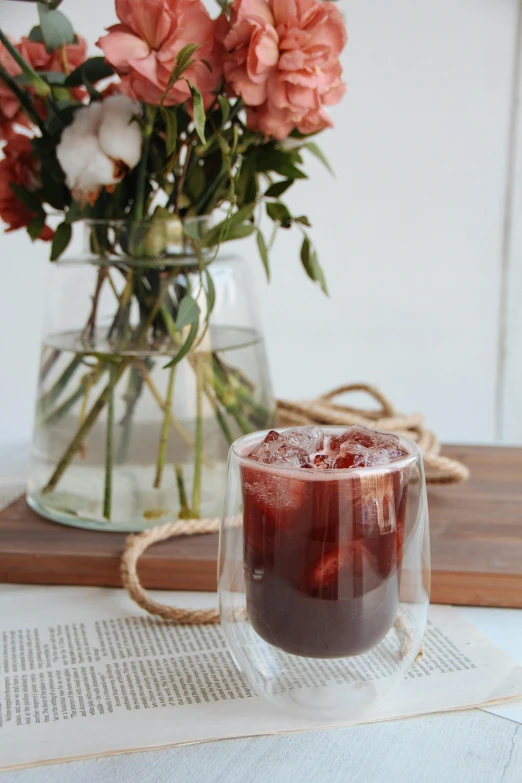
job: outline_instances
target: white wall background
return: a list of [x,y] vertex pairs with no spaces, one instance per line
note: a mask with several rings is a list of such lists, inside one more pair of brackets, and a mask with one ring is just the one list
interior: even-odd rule
[[[315,159],[309,160],[310,181],[296,187],[291,203],[295,211],[310,215],[332,296],[327,300],[305,277],[298,262],[298,238],[281,231],[272,259],[273,281],[267,286],[253,245],[243,247],[254,268],[276,393],[287,398],[306,398],[347,382],[363,380],[378,385],[403,412],[423,411],[430,426],[446,441],[490,442],[501,436],[508,441],[522,441],[522,394],[510,389],[522,365],[522,339],[512,347],[507,369],[501,358],[505,349],[501,331],[501,295],[503,279],[522,276],[522,241],[506,266],[505,220],[510,208],[514,209],[508,185],[519,0],[340,0],[351,38],[344,60],[348,91],[342,105],[333,109],[336,129],[324,135],[322,143],[338,174],[334,181]],[[24,233],[0,237],[0,368],[0,443],[29,440],[48,247],[30,244]],[[79,30],[93,43],[103,28],[114,20],[113,5],[105,0],[65,0],[64,9]],[[35,24],[33,4],[0,0],[0,25],[17,37]],[[506,383],[512,412],[506,420]],[[513,302],[511,321],[519,311]]]

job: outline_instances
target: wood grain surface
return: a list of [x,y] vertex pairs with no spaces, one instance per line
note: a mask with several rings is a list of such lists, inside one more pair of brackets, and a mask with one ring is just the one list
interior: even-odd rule
[[[444,453],[461,460],[471,468],[471,478],[466,484],[455,486],[429,487],[432,561],[432,601],[438,603],[515,607],[522,608],[522,448],[454,446],[444,448]],[[21,583],[120,586],[119,559],[126,538],[125,534],[92,532],[59,525],[43,519],[29,509],[22,497],[0,513],[0,582]],[[148,588],[214,591],[216,587],[217,535],[179,538],[156,545],[142,556],[139,569],[142,582]]]

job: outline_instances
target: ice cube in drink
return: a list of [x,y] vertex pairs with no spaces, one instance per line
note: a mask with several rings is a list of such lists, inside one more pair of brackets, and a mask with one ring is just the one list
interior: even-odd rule
[[289,653],[318,658],[353,656],[367,651],[386,635],[394,622],[398,607],[405,506],[409,476],[408,454],[396,436],[356,427],[332,436],[314,427],[271,433],[243,456],[241,467],[244,513],[244,558],[248,615],[254,629],[264,640]]

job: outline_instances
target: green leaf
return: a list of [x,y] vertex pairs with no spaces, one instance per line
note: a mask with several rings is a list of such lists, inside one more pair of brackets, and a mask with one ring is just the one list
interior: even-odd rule
[[197,334],[198,330],[198,322],[194,322],[191,326],[189,333],[185,341],[176,355],[169,363],[165,365],[164,369],[169,368],[177,364],[186,356],[193,344]]
[[254,225],[250,224],[243,224],[232,227],[227,234],[223,241],[230,241],[245,238],[252,235],[256,229]]
[[197,323],[200,315],[200,307],[191,295],[187,294],[182,299],[180,303],[176,320],[176,329],[180,330],[184,327],[190,324]]
[[251,159],[247,156],[242,163],[239,175],[236,180],[235,192],[238,205],[241,206],[255,202],[258,194],[258,185],[256,172]]
[[319,263],[317,253],[312,247],[309,238],[305,236],[301,249],[301,261],[306,272],[312,281],[319,283],[321,288],[326,295],[328,295],[328,291],[325,278],[324,273]]
[[270,277],[269,258],[268,251],[264,237],[261,231],[258,228],[257,237],[257,244],[260,256],[263,263],[268,281],[270,281]]
[[255,206],[255,203],[245,205],[230,217],[226,218],[220,223],[211,229],[207,233],[203,238],[202,243],[204,247],[209,247],[232,238],[239,238],[237,237],[231,237],[230,234],[233,229],[252,217]]
[[279,165],[273,170],[282,176],[292,180],[299,179],[307,179],[308,177],[306,173],[302,171],[296,166],[290,162],[286,162]]
[[314,142],[309,142],[303,145],[303,147],[309,150],[315,157],[319,159],[331,174],[335,178],[335,173],[330,164],[328,160],[318,145]]
[[287,179],[275,183],[270,186],[264,194],[265,197],[270,198],[278,198],[285,193],[294,182],[292,179]]
[[174,80],[177,81],[184,71],[190,67],[192,55],[194,54],[200,46],[200,44],[188,44],[181,49],[177,56],[176,61],[177,78]]
[[69,222],[62,222],[57,228],[54,238],[52,242],[50,261],[56,261],[66,249],[71,239],[72,233],[72,228]]
[[206,288],[207,310],[207,320],[214,307],[216,298],[216,294],[214,282],[210,273],[206,266],[204,270],[206,281]]
[[198,201],[205,189],[205,176],[203,167],[199,165],[196,160],[196,164],[191,166],[185,180],[185,189],[186,195],[188,195],[192,203],[194,203]]
[[64,182],[64,176],[60,166],[55,158],[47,158],[42,161],[40,176],[42,182],[43,200],[56,210],[62,211],[70,201],[70,193]]
[[83,81],[84,85],[92,101],[102,100],[102,95],[93,85],[88,78],[84,74]]
[[39,238],[45,225],[46,214],[39,214],[31,220],[27,226],[27,232],[32,241],[34,241]]
[[92,84],[109,77],[114,74],[114,70],[105,60],[102,56],[90,58],[72,72],[65,80],[65,86],[70,87],[80,86],[85,84],[85,78]]
[[161,100],[161,104],[162,106],[169,92],[182,75],[193,63],[192,56],[199,47],[199,44],[188,44],[180,50],[177,56],[164,93]]
[[204,145],[206,141],[205,136],[205,131],[206,115],[204,107],[203,99],[199,91],[192,83],[186,80],[191,92],[193,100],[193,107],[195,128],[200,139]]
[[302,216],[294,217],[293,220],[296,223],[307,226],[308,227],[312,227],[310,222],[307,216],[303,215]]
[[80,202],[76,201],[72,201],[68,210],[65,216],[65,220],[69,225],[77,221],[78,221],[84,217],[83,208]]
[[24,187],[14,183],[9,183],[12,191],[23,205],[32,212],[38,214],[42,213],[43,209],[41,201],[35,194]]
[[227,99],[223,95],[218,95],[218,100],[221,112],[222,117],[221,118],[221,126],[225,125],[229,117],[230,113],[230,105]]
[[279,202],[273,203],[271,202],[266,204],[267,215],[275,222],[279,222],[283,228],[289,228],[292,223],[292,217],[287,207],[283,203]]
[[168,156],[172,155],[175,151],[177,146],[177,137],[178,129],[177,116],[175,110],[162,107],[162,115],[165,122],[166,132],[166,152]]
[[37,4],[38,9],[41,33],[46,46],[46,50],[51,53],[64,46],[75,42],[75,34],[71,23],[60,11],[51,9],[39,1]]
[[202,238],[200,232],[200,228],[197,221],[192,222],[187,220],[183,227],[183,231],[185,235],[199,243]]
[[254,158],[257,172],[266,172],[273,171],[290,180],[307,178],[306,174],[298,168],[295,164],[300,162],[299,154],[294,150],[284,150],[274,146],[272,142],[258,147],[255,151]]

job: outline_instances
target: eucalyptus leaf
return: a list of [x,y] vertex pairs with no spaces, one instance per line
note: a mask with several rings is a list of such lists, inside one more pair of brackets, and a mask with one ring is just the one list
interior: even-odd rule
[[62,222],[57,228],[54,238],[52,242],[50,260],[55,261],[60,257],[67,247],[71,239],[72,233],[72,228],[69,222]]
[[260,256],[264,267],[266,272],[267,280],[270,281],[270,277],[269,258],[268,249],[262,232],[258,228],[257,235],[257,244]]
[[91,58],[86,61],[72,72],[65,80],[65,86],[70,87],[80,86],[85,84],[85,78],[92,84],[109,77],[114,74],[113,68],[106,62],[105,58],[100,56]]
[[36,42],[43,43],[44,41],[41,29],[42,28],[38,25],[32,28],[30,32],[28,37],[30,41]]
[[71,23],[64,14],[57,10],[50,9],[45,3],[37,2],[41,32],[47,50],[50,54],[63,46],[75,43],[75,34]]
[[198,322],[201,310],[199,306],[193,297],[189,293],[182,298],[180,303],[176,320],[176,329],[180,331],[186,326]]

